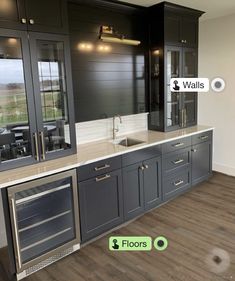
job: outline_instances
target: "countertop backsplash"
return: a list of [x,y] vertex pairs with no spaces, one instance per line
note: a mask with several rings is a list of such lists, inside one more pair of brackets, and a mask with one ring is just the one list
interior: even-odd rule
[[[85,122],[79,123],[76,124],[76,134],[77,144],[82,144],[99,140],[112,138],[113,131],[113,118],[107,118],[109,119],[104,119]],[[122,124],[120,124],[118,117],[116,120],[116,126],[119,128],[119,132],[117,133],[117,137],[127,134],[133,133],[135,132],[148,130],[148,123],[147,121],[148,117],[148,113],[142,113],[140,114],[122,116]]]

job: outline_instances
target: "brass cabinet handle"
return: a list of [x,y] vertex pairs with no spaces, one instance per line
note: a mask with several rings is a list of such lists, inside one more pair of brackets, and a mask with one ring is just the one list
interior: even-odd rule
[[208,136],[206,135],[202,136],[201,135],[200,139],[203,140],[208,138]]
[[110,165],[108,164],[103,165],[105,166],[99,167],[95,167],[94,169],[95,171],[99,171],[105,169],[110,168]]
[[32,19],[30,19],[29,22],[31,25],[35,24],[35,21]]
[[33,133],[33,136],[35,148],[35,157],[36,161],[39,161],[39,153],[38,140],[37,133]]
[[175,147],[180,147],[184,145],[184,143],[178,143],[171,146]]
[[179,159],[171,162],[173,162],[173,164],[179,164],[185,161],[183,160],[185,159]]
[[111,178],[111,175],[106,174],[105,176],[98,178],[96,178],[96,182],[98,182]]
[[22,265],[20,249],[19,237],[18,233],[17,220],[16,215],[15,202],[14,198],[11,198],[12,215],[13,224],[14,230],[14,235],[15,233],[14,237],[16,250],[17,255],[16,253],[16,260],[18,264],[19,269],[21,269]]
[[26,18],[22,18],[21,21],[22,24],[26,24],[27,22]]
[[42,131],[39,133],[40,137],[41,144],[42,154],[42,160],[45,160],[46,158],[45,146],[44,139],[44,132]]
[[175,184],[173,185],[178,186],[184,183],[184,181],[182,180],[180,180],[173,183]]

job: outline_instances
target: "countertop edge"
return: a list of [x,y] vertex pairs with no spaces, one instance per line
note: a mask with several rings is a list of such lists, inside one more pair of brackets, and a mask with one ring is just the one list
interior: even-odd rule
[[160,141],[157,141],[150,144],[147,144],[143,143],[138,145],[134,147],[128,148],[126,150],[118,152],[105,155],[101,157],[96,158],[86,161],[81,162],[77,162],[76,164],[65,166],[57,169],[44,172],[31,176],[22,178],[17,180],[13,180],[5,183],[0,183],[0,189],[6,188],[15,185],[34,180],[48,176],[73,169],[77,168],[81,166],[86,165],[109,158],[122,155],[128,153],[136,151],[150,147],[179,139],[181,138],[188,137],[212,130],[216,130],[215,129],[214,127],[208,127],[208,128],[196,131],[196,132],[189,133],[180,136],[174,137]]

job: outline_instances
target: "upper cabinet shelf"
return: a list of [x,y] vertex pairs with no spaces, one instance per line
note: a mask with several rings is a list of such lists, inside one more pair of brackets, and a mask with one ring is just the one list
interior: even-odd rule
[[59,33],[64,34],[68,33],[67,7],[66,0],[39,0],[0,0],[0,27],[21,30],[36,31],[40,32],[55,33]]

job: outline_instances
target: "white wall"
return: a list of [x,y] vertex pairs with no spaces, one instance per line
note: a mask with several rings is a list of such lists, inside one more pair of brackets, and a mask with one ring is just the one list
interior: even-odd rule
[[223,173],[235,176],[235,100],[235,18],[235,14],[233,15],[205,21],[200,23],[199,50],[199,77],[206,77],[210,78],[221,77],[226,81],[226,89],[221,93],[210,92],[206,94],[202,93],[199,94],[199,124],[211,125],[215,127],[214,144],[214,150],[213,169]]

